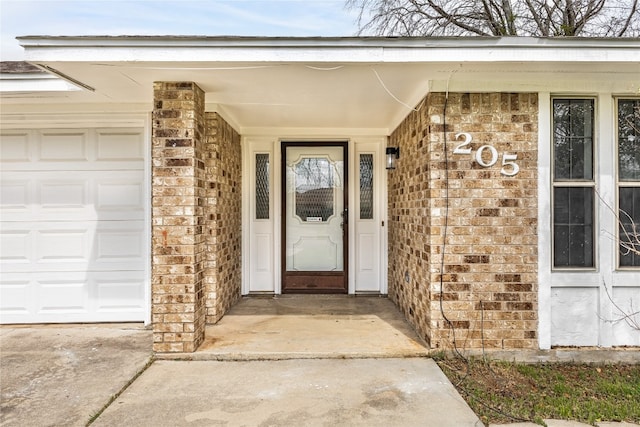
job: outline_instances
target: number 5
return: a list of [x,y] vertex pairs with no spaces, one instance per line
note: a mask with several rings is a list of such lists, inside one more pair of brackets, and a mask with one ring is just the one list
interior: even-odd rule
[[[517,160],[517,154],[510,154],[504,153],[503,156],[501,172],[503,175],[510,176],[515,176],[519,171],[519,165],[514,161]],[[507,167],[511,167],[510,171],[505,168]]]

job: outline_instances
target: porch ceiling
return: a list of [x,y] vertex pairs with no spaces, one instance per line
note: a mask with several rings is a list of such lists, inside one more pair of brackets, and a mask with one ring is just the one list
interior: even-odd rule
[[389,134],[428,91],[513,91],[639,93],[640,53],[638,41],[581,44],[581,49],[571,49],[571,45],[540,44],[538,39],[529,39],[505,45],[503,39],[430,40],[433,45],[417,44],[415,39],[289,39],[245,38],[97,37],[75,38],[53,37],[26,37],[21,39],[28,61],[82,87],[82,91],[40,91],[36,97],[26,92],[2,92],[2,104],[84,104],[90,109],[100,104],[125,104],[146,106],[147,111],[152,109],[153,81],[195,81],[206,93],[207,110],[217,110],[243,134],[271,128],[363,129],[376,134]]

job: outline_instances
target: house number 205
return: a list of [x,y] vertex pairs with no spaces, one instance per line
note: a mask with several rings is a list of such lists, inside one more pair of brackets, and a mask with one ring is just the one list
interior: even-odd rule
[[[486,168],[491,167],[497,163],[499,158],[499,154],[495,147],[491,145],[483,145],[478,148],[475,154],[475,161],[481,166]],[[519,165],[515,161],[517,158],[517,154],[502,153],[502,163],[501,174],[508,176],[515,176],[519,171]],[[456,154],[472,154],[472,148],[467,146],[472,142],[472,138],[471,134],[464,132],[455,134],[455,139],[458,140],[463,139],[463,142],[457,145],[452,153]],[[488,151],[488,155],[484,153]],[[489,159],[485,159],[487,155]]]

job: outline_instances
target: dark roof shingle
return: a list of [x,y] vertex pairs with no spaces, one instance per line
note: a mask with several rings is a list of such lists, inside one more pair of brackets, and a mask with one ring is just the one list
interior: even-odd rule
[[44,71],[37,67],[24,61],[2,61],[0,64],[0,73],[11,74],[39,73],[44,73]]

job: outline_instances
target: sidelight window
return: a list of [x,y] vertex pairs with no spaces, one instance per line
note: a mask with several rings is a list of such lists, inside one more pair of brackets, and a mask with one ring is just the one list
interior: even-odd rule
[[593,99],[570,99],[553,99],[553,102],[553,215],[553,265],[557,268],[593,268],[595,263],[594,234],[595,211],[594,207],[595,191],[594,168],[594,119],[595,103]]

